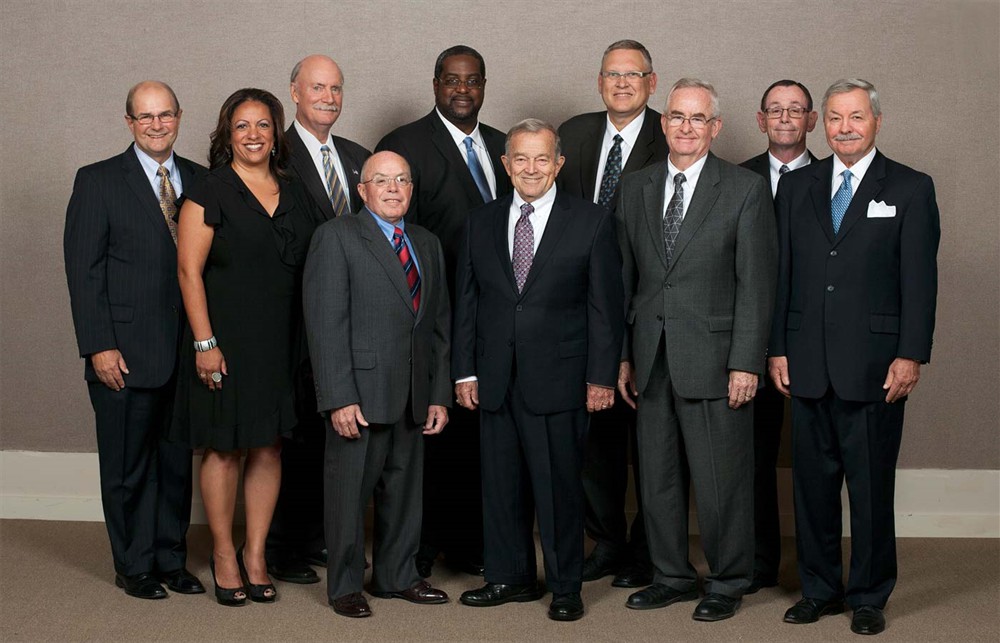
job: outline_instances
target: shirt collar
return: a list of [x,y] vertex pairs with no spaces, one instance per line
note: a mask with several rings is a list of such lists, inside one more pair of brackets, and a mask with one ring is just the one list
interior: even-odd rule
[[378,226],[386,236],[387,238],[391,239],[394,232],[394,228],[397,227],[404,232],[405,237],[405,223],[404,219],[400,219],[399,223],[393,224],[386,221],[374,213],[365,205],[365,210],[375,221]]
[[474,129],[470,134],[466,134],[445,118],[436,106],[435,111],[448,132],[453,139],[456,145],[464,147],[464,140],[467,136],[471,137],[476,145],[480,147],[485,147],[480,134],[478,124],[478,120]]
[[[554,183],[551,188],[542,196],[534,200],[531,204],[536,212],[537,211],[551,207],[554,202],[556,193],[556,186]],[[513,195],[513,205],[519,209],[526,202],[515,189]]]
[[696,183],[707,160],[708,154],[706,154],[686,169],[683,172],[675,167],[668,157],[667,161],[668,167],[668,180],[672,181],[674,176],[679,173],[683,173],[686,181],[689,185]]
[[849,168],[844,164],[835,153],[833,157],[833,177],[835,181],[841,175],[844,170],[849,169],[855,181],[852,185],[856,186],[863,180],[864,176],[872,162],[877,149],[874,145],[871,151]]
[[[161,164],[140,149],[138,145],[134,145],[133,148],[141,165],[148,176],[155,177]],[[175,171],[175,157],[172,150],[169,158],[162,164],[167,170],[170,175],[173,175]]]
[[321,155],[321,147],[326,144],[332,152],[334,149],[331,133],[328,133],[325,141],[320,141],[300,123],[296,118],[292,123],[307,149],[311,157],[317,157]]
[[808,149],[803,152],[803,153],[788,163],[785,163],[776,158],[769,150],[768,153],[768,157],[771,170],[776,173],[780,173],[780,169],[782,165],[786,165],[789,170],[795,170],[809,164],[811,160]]
[[645,108],[633,120],[620,130],[617,129],[608,115],[606,122],[606,132],[605,136],[611,141],[616,134],[621,136],[623,140],[630,148],[634,147],[637,138],[644,122],[645,114]]

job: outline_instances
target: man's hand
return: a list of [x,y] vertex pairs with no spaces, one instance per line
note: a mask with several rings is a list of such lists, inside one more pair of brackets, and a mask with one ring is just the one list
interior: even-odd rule
[[439,405],[428,405],[427,418],[423,430],[423,435],[433,435],[441,433],[448,421],[448,411],[446,407]]
[[479,404],[478,389],[478,381],[469,381],[456,383],[455,388],[456,400],[459,405],[469,410],[475,410]]
[[632,363],[627,361],[621,361],[620,366],[618,380],[618,390],[626,404],[628,404],[632,409],[636,409],[636,401],[638,394],[636,387],[634,369]]
[[750,402],[754,397],[756,393],[758,382],[758,376],[754,373],[732,370],[729,373],[729,382],[728,386],[729,396],[729,408],[736,409]]
[[787,356],[777,356],[775,357],[768,357],[767,362],[769,375],[777,390],[786,397],[790,397],[790,383]]
[[122,374],[130,374],[127,366],[119,350],[115,349],[111,349],[92,354],[90,357],[92,365],[100,381],[109,388],[115,391],[119,391],[125,386]]
[[883,385],[883,389],[888,391],[885,401],[890,403],[909,395],[918,383],[920,372],[920,363],[914,360],[906,358],[895,358],[889,367],[887,376]]
[[351,439],[356,439],[360,438],[360,427],[368,427],[369,425],[364,417],[358,404],[351,404],[332,411],[330,417],[331,424],[333,428],[340,436]]
[[587,411],[591,413],[608,409],[614,405],[614,388],[587,384],[587,400],[586,405]]

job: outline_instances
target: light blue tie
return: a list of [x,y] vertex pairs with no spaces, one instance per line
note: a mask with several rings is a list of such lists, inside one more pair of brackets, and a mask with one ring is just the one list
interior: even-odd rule
[[492,201],[492,195],[482,167],[473,146],[473,138],[467,137],[463,140],[466,148],[467,163],[475,183],[485,203]]
[[847,209],[852,199],[851,179],[852,175],[848,169],[841,173],[843,180],[838,190],[834,195],[831,202],[831,206],[832,222],[834,233],[838,233]]

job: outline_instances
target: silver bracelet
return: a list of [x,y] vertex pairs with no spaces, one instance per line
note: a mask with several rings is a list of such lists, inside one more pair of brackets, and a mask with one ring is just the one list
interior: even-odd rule
[[206,352],[211,350],[218,346],[218,343],[214,335],[206,340],[193,342],[195,352]]

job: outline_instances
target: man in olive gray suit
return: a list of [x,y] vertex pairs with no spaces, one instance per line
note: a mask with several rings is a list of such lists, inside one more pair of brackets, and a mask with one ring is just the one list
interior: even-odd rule
[[326,439],[324,478],[325,506],[325,536],[328,552],[328,600],[338,615],[366,617],[372,613],[361,592],[364,575],[364,518],[367,501],[374,494],[376,511],[370,593],[380,598],[401,598],[419,604],[446,603],[449,597],[419,578],[415,561],[420,537],[423,469],[423,435],[439,434],[447,422],[451,393],[449,354],[450,315],[442,249],[436,237],[421,227],[403,222],[413,188],[409,166],[401,156],[385,151],[372,156],[364,165],[358,190],[366,206],[357,213],[330,220],[315,230],[306,264],[303,288],[304,314],[319,411],[328,416],[333,431]]
[[696,572],[688,559],[688,499],[684,468],[688,468],[696,497],[702,542],[710,570],[705,583],[706,595],[693,612],[694,620],[715,621],[733,616],[750,584],[754,558],[752,401],[763,366],[775,286],[777,246],[772,200],[763,177],[720,160],[708,151],[722,126],[714,87],[697,79],[681,79],[671,89],[661,121],[670,151],[667,160],[624,177],[618,210],[628,326],[618,386],[626,402],[637,405],[640,478],[650,553],[654,567],[654,584],[629,596],[627,607],[647,610],[698,598]]

